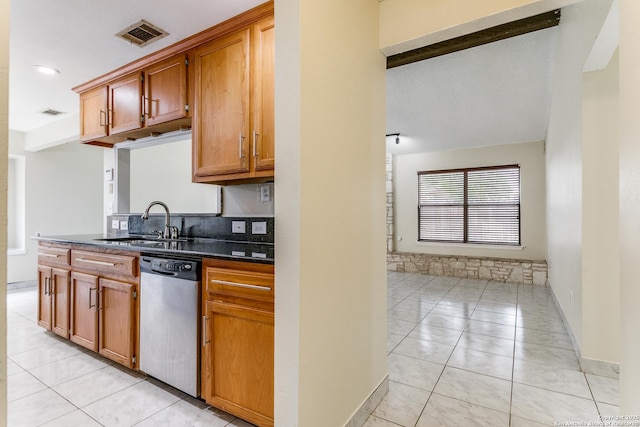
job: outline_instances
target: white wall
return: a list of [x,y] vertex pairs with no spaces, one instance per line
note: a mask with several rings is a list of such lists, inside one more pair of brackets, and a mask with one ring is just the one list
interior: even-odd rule
[[25,156],[9,155],[8,170],[7,212],[8,216],[7,244],[8,250],[14,252],[24,250],[25,241]]
[[620,317],[601,313],[616,313],[620,312],[619,211],[619,187],[618,183],[619,165],[619,120],[618,55],[615,55],[606,70],[583,73],[582,168],[583,172],[582,252],[582,282],[583,344],[581,352],[583,358],[619,363],[620,358]]
[[278,197],[276,205],[276,387],[275,426],[343,426],[386,376],[385,162],[384,127],[385,60],[378,50],[378,1],[310,0],[294,1],[276,0],[276,190]]
[[640,414],[640,364],[637,359],[640,352],[640,286],[638,286],[638,267],[640,263],[640,252],[638,248],[640,244],[640,167],[640,121],[637,116],[640,109],[640,57],[640,41],[638,25],[640,21],[640,3],[636,0],[620,0],[620,74],[619,86],[620,94],[620,197],[621,305],[621,319],[620,414]]
[[217,213],[217,194],[218,186],[192,183],[192,149],[191,138],[187,140],[158,145],[130,151],[130,212],[143,212],[149,203],[155,200],[160,200],[166,203],[172,212],[179,213]]
[[[158,200],[165,202],[173,213],[220,213],[225,216],[273,216],[275,204],[274,183],[220,186],[216,185],[192,182],[192,170],[191,165],[192,143],[190,138],[185,140],[127,150],[119,150],[118,178],[121,182],[117,186],[118,203],[115,199],[115,191],[112,195],[109,183],[104,183],[104,216],[110,215],[110,206],[117,207],[118,213],[142,213],[151,201]],[[104,171],[115,167],[114,149],[104,149]],[[271,197],[270,202],[262,202],[260,198],[260,186],[269,186]],[[222,212],[218,210],[219,193],[222,201]]]
[[[9,60],[9,0],[0,0],[0,188],[6,189],[7,169],[8,127],[8,97],[9,93],[8,86]],[[0,260],[0,425],[5,425],[7,416],[7,396],[6,331],[6,275],[7,269],[6,260],[3,256]],[[6,237],[7,209],[5,191],[0,191],[0,253],[6,253]]]
[[69,143],[36,152],[24,152],[24,134],[11,131],[9,142],[9,149],[11,153],[25,156],[25,202],[26,254],[9,256],[7,276],[9,282],[36,279],[37,253],[37,242],[28,238],[40,232],[44,235],[56,235],[94,233],[100,233],[103,227],[102,206],[102,149],[95,147],[82,145],[78,143]]
[[[546,259],[545,218],[545,183],[544,142],[531,142],[478,148],[396,156],[394,188],[395,206],[396,251],[449,255],[484,256],[515,259],[542,260]],[[417,198],[417,172],[421,171],[502,165],[519,164],[521,168],[521,238],[523,249],[518,250],[506,246],[491,248],[484,244],[480,249],[477,245],[426,244],[417,242],[418,237]]]
[[583,198],[583,174],[590,171],[583,171],[582,158],[582,72],[583,66],[609,9],[610,1],[586,0],[563,10],[559,31],[559,41],[554,68],[551,106],[546,149],[547,175],[547,229],[549,281],[567,319],[579,347],[583,348],[583,297],[582,292]]

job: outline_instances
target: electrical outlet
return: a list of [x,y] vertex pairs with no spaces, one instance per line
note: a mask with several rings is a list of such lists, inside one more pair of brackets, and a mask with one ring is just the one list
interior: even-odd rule
[[252,222],[252,234],[267,234],[267,224],[264,220],[260,222]]
[[128,221],[120,221],[120,229],[123,230],[128,230]]
[[246,233],[246,222],[244,221],[232,221],[232,233]]
[[112,221],[111,228],[115,230],[116,230],[120,228],[120,224],[119,220],[115,219],[113,220]]

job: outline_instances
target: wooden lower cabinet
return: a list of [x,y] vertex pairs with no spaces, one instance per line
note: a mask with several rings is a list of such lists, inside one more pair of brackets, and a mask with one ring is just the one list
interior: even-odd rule
[[98,327],[97,296],[99,276],[75,272],[71,272],[71,323],[70,340],[75,343],[96,352],[98,349]]
[[70,340],[130,368],[134,368],[135,328],[135,293],[136,285],[98,277],[94,275],[76,272],[71,272],[71,329]]
[[203,279],[203,329],[201,375],[201,396],[211,405],[262,427],[274,426],[274,271],[273,266],[239,262],[215,260],[205,260]]
[[69,296],[70,272],[67,270],[40,265],[38,267],[38,290],[39,294],[38,313],[38,325],[59,335],[65,338],[69,338]]
[[100,278],[98,292],[98,352],[102,355],[123,365],[132,368],[134,364],[135,334],[135,308],[136,286],[132,284]]
[[214,301],[206,303],[206,323],[203,371],[203,396],[207,402],[223,410],[239,416],[260,426],[273,426],[274,378],[274,316],[273,312],[250,308],[245,306]]

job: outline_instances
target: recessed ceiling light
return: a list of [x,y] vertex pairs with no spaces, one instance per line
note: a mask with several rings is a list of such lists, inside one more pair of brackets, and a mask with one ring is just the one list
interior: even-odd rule
[[44,74],[52,75],[59,74],[61,72],[53,68],[41,65],[35,65],[34,67],[39,71]]

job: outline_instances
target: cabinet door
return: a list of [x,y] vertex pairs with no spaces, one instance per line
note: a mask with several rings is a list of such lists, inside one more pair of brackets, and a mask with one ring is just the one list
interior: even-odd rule
[[38,314],[37,312],[38,325],[48,330],[51,330],[51,320],[52,316],[51,307],[51,294],[50,289],[51,283],[52,271],[51,267],[43,266],[39,265],[38,268]]
[[81,141],[89,141],[108,136],[108,116],[107,112],[108,108],[107,99],[108,90],[106,86],[102,86],[80,94],[80,135]]
[[258,22],[253,26],[252,55],[253,97],[252,101],[253,113],[252,154],[254,161],[254,169],[258,171],[263,170],[273,170],[275,162],[274,125],[274,17],[269,17]]
[[98,351],[98,315],[97,306],[98,276],[75,272],[71,272],[71,296],[70,307],[71,315],[70,340],[80,345],[93,351]]
[[135,285],[107,279],[101,278],[99,284],[98,310],[99,314],[99,353],[108,358],[128,367],[133,368],[134,338],[134,296]]
[[142,116],[142,74],[137,72],[115,81],[109,85],[109,134],[111,135],[140,128],[142,124],[141,118]]
[[69,338],[69,298],[70,276],[70,271],[61,269],[55,268],[52,271],[51,287],[52,311],[52,321],[51,330],[55,333],[65,338]]
[[249,307],[217,301],[208,301],[205,305],[205,328],[203,342],[202,396],[212,405],[260,426],[273,426],[274,378],[274,313]]
[[250,65],[249,55],[250,29],[248,28],[204,45],[195,51],[194,67],[195,83],[194,93],[193,160],[194,178],[234,173],[249,172],[250,120],[250,81],[249,77]]
[[187,113],[186,107],[187,103],[187,73],[186,56],[182,54],[166,60],[152,66],[145,70],[145,76],[144,80],[145,90],[143,113],[146,117],[146,126],[162,123],[181,118],[186,117]]

